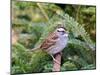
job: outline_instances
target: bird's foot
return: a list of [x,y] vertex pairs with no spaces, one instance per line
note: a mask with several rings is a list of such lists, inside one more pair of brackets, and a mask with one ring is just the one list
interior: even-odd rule
[[60,65],[60,62],[59,61],[55,59],[53,55],[50,56],[54,59],[52,60],[56,62],[56,63]]

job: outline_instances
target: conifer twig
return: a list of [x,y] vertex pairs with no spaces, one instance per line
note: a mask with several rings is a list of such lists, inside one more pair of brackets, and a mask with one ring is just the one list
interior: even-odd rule
[[43,8],[41,4],[39,3],[37,3],[38,6],[43,14],[47,21],[49,20],[49,18]]

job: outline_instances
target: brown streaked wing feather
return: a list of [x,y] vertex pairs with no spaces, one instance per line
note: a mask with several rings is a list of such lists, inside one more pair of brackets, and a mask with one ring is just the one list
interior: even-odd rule
[[56,39],[58,39],[58,36],[54,33],[50,34],[47,38],[46,40],[45,38],[45,40],[40,47],[42,49],[48,49],[48,48],[56,43]]

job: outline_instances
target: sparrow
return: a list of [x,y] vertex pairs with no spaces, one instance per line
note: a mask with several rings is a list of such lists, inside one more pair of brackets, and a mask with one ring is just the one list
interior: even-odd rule
[[[48,35],[46,38],[46,40],[45,38],[43,42],[40,46],[40,47],[37,48],[40,49],[41,49],[46,52],[52,56],[53,60],[57,62],[57,61],[53,56],[58,53],[61,52],[62,52],[63,49],[67,46],[68,40],[68,31],[66,31],[64,27],[60,27],[56,28],[56,30]],[[37,49],[32,49],[32,51],[36,50]]]

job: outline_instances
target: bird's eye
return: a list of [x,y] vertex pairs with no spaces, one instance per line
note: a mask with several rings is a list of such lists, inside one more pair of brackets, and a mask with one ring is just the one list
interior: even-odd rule
[[64,33],[66,31],[61,31]]
[[63,34],[65,31],[62,31]]

